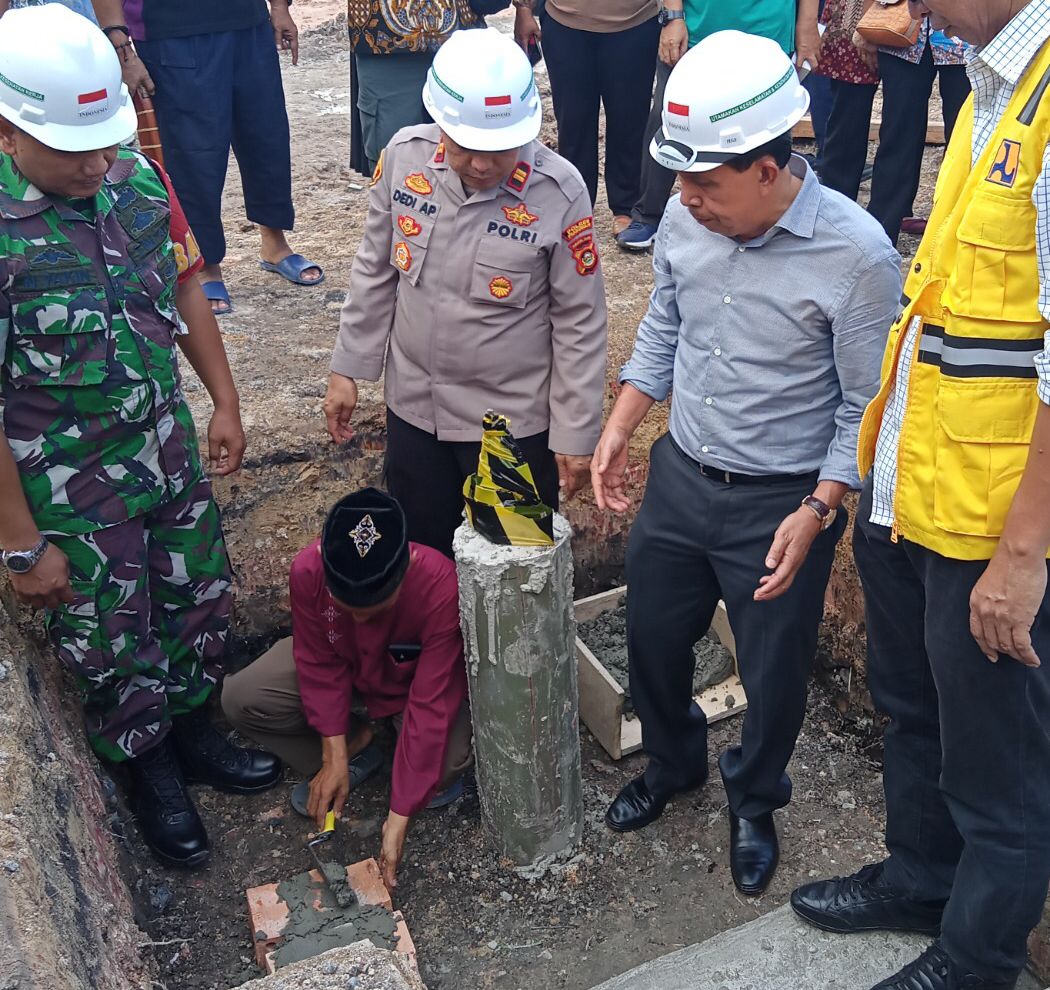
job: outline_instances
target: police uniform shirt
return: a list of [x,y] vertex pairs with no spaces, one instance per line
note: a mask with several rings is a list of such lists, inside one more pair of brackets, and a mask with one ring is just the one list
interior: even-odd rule
[[498,188],[469,194],[448,162],[437,125],[421,125],[400,130],[384,152],[373,179],[365,234],[355,259],[331,370],[346,377],[377,381],[386,359],[385,396],[391,411],[412,425],[450,441],[479,441],[483,414],[490,408],[508,417],[515,434],[524,438],[550,429],[549,447],[560,454],[591,454],[600,434],[606,371],[607,317],[603,281],[587,191],[576,168],[535,140],[521,149],[518,165]]

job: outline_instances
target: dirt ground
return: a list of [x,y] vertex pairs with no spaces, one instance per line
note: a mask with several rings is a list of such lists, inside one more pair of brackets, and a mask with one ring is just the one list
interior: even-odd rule
[[[879,858],[882,814],[877,735],[866,712],[850,705],[849,672],[839,670],[812,687],[809,717],[792,766],[796,799],[778,818],[784,847],[781,865],[769,893],[754,901],[736,894],[729,876],[725,800],[715,772],[717,755],[739,738],[740,719],[721,722],[711,729],[711,784],[675,802],[658,822],[640,834],[616,836],[601,823],[607,804],[645,762],[636,756],[613,766],[588,733],[583,734],[586,822],[583,846],[576,858],[542,881],[519,880],[498,860],[482,831],[476,797],[421,816],[413,828],[395,899],[415,938],[423,977],[432,990],[459,988],[586,988],[660,954],[704,939],[783,903],[792,887],[812,877],[846,872]],[[257,234],[245,218],[236,169],[232,167],[226,195],[227,281],[236,309],[221,325],[241,395],[249,448],[244,471],[217,485],[239,583],[237,664],[254,658],[288,620],[282,591],[290,557],[316,534],[328,505],[353,484],[378,478],[382,446],[381,387],[363,383],[355,443],[338,451],[327,441],[320,409],[337,322],[366,208],[366,180],[347,171],[349,61],[344,22],[332,22],[339,0],[316,0],[292,8],[307,28],[299,67],[284,71],[293,136],[294,184],[298,217],[292,247],[325,266],[328,278],[321,287],[299,290],[257,269]],[[306,824],[289,809],[290,779],[257,799],[230,798],[201,788],[195,793],[215,847],[210,867],[189,875],[157,867],[114,798],[110,825],[128,847],[128,872],[162,985],[167,990],[202,990],[235,985],[255,976],[244,890],[296,874],[307,867]],[[619,253],[611,243],[607,212],[600,203],[596,214],[610,309],[610,368],[614,372],[628,355],[650,286],[650,258]],[[579,595],[611,586],[619,575],[626,521],[601,518],[579,498],[568,513],[580,534]],[[387,783],[371,781],[351,801],[350,816],[325,854],[348,863],[377,853],[387,797]],[[644,453],[666,422],[658,411],[635,439],[635,493],[644,481]],[[190,374],[186,383],[199,424],[206,423],[210,405]],[[927,206],[938,156],[930,161],[919,206]]]

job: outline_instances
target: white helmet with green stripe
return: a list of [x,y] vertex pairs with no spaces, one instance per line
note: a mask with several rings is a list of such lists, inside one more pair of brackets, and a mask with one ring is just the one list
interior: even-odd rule
[[531,65],[523,50],[509,37],[493,29],[469,29],[454,32],[437,52],[423,89],[423,105],[443,131],[458,145],[469,150],[495,152],[519,148],[538,137],[542,118],[542,106]]
[[0,116],[50,148],[71,152],[93,151],[113,146],[130,138],[136,130],[137,118],[127,86],[123,83],[120,60],[104,33],[86,18],[55,2],[41,6],[13,9],[0,19]]
[[698,172],[711,170],[786,133],[801,119],[809,107],[809,95],[801,83],[790,59],[775,41],[737,31],[720,31],[707,37],[687,52],[675,66],[666,85],[662,115],[663,127],[650,144],[650,153],[657,162],[674,171]]

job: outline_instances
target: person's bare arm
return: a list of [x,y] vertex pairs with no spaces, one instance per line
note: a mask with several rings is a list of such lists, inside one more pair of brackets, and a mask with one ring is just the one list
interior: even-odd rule
[[197,279],[191,277],[179,285],[176,298],[179,312],[190,331],[177,337],[181,350],[202,381],[213,402],[214,412],[208,427],[209,455],[211,472],[220,475],[230,474],[240,467],[245,447],[245,438],[240,418],[239,400],[216,319]]
[[[111,32],[107,36],[116,49],[122,64],[122,74],[124,81],[133,95],[137,93],[152,96],[155,91],[155,86],[149,73],[132,45],[124,45],[132,40],[122,32]],[[124,25],[125,21],[122,0],[92,0],[92,5],[98,24],[102,28]],[[0,0],[1,5],[8,0]]]
[[998,547],[987,568],[973,589],[970,599],[970,630],[982,650],[993,663],[1003,653],[1028,666],[1039,666],[1041,660],[1032,646],[1030,631],[1046,594],[1047,582],[1047,552],[1050,547],[1050,453],[1050,407],[1041,402],[1037,415],[1026,468],[1010,509]]
[[821,37],[818,25],[819,13],[819,0],[798,0],[796,27],[796,65],[799,70],[808,61],[810,70],[816,69],[819,65],[821,48]]

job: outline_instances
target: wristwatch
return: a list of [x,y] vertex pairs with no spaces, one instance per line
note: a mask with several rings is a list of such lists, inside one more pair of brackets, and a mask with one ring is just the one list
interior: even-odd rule
[[820,522],[820,531],[824,531],[830,527],[834,521],[837,515],[837,509],[832,508],[821,500],[814,496],[810,495],[802,500],[801,506],[805,507],[812,511],[817,517]]
[[0,558],[9,571],[16,574],[24,574],[31,570],[40,560],[44,555],[49,545],[47,538],[41,537],[39,543],[30,550],[20,551],[6,551],[0,554]]
[[662,6],[658,14],[658,22],[661,27],[665,26],[671,21],[680,19],[684,19],[685,15],[684,10],[672,10]]

